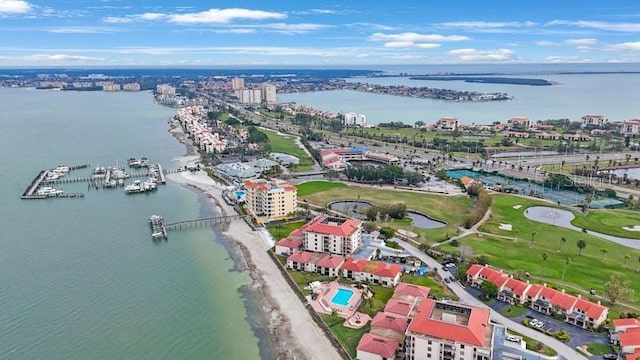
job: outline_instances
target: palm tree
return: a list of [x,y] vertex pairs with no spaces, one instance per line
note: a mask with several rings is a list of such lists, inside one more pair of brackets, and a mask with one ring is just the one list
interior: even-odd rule
[[531,237],[530,248],[532,248],[536,233],[535,231],[531,233]]
[[559,247],[558,246],[558,251],[560,251],[562,247],[567,241],[567,240],[563,235],[560,240]]
[[585,249],[587,245],[585,241],[586,240],[581,239],[577,241],[577,246],[579,249],[579,255],[581,255],[583,250]]
[[605,248],[601,248],[600,251],[601,252],[603,256],[603,260],[604,260],[606,255],[608,252],[609,251]]
[[626,262],[631,258],[630,254],[626,253],[624,254],[624,258],[623,267],[627,268],[626,267]]
[[543,273],[543,269],[544,265],[548,259],[549,255],[548,256],[547,252],[543,252],[541,255],[542,260],[541,265],[541,269],[540,273],[541,277]]
[[564,279],[565,274],[568,267],[571,263],[571,258],[567,257],[565,261],[565,266],[562,274],[561,281],[565,280]]

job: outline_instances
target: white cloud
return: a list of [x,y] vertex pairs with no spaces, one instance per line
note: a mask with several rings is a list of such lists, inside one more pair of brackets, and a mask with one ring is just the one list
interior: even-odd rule
[[306,33],[323,29],[329,27],[328,25],[309,23],[288,24],[286,23],[273,23],[271,24],[253,25],[249,27],[253,27],[267,30],[267,31],[286,34],[297,34]]
[[27,1],[19,0],[0,0],[0,14],[7,14],[5,13],[12,14],[25,13],[29,11],[32,7]]
[[256,29],[248,28],[233,28],[231,29],[224,29],[216,30],[213,32],[218,33],[223,33],[242,34],[252,34],[256,32]]
[[383,41],[385,47],[394,48],[408,48],[431,49],[439,47],[441,42],[455,42],[469,40],[467,36],[457,35],[425,34],[421,34],[412,32],[406,32],[404,33],[391,34],[379,33],[375,33],[371,35],[370,40],[375,41]]
[[88,62],[104,61],[107,59],[103,58],[93,57],[76,55],[60,54],[35,54],[22,57],[25,61],[42,62],[52,62],[77,61]]
[[286,17],[286,15],[282,13],[271,12],[259,10],[254,10],[238,8],[230,8],[226,9],[210,9],[206,11],[194,13],[176,14],[172,14],[168,15],[168,21],[170,22],[184,24],[196,24],[219,23],[228,23],[238,19],[260,20],[273,19],[282,19]]
[[404,60],[421,59],[425,57],[420,55],[406,54],[401,54],[397,55],[392,55],[385,57],[389,59],[402,60]]
[[449,51],[448,53],[458,58],[459,60],[473,62],[485,62],[489,61],[496,62],[512,61],[517,59],[514,52],[509,49],[481,50],[470,48],[465,48],[461,49],[457,49]]
[[539,40],[541,41],[536,41],[535,44],[539,46],[543,46],[547,47],[554,46],[561,46],[561,44],[557,42],[550,41],[544,40]]
[[51,28],[44,31],[51,33],[72,34],[101,34],[115,31],[112,29],[96,27],[62,27],[60,28]]
[[287,18],[286,14],[282,13],[238,8],[231,8],[221,9],[213,8],[208,10],[200,12],[184,13],[164,13],[152,12],[140,14],[129,15],[122,17],[107,17],[102,20],[109,23],[128,23],[136,21],[157,21],[164,20],[168,22],[180,24],[226,24],[238,20],[259,20],[280,19]]
[[360,22],[356,23],[353,23],[345,24],[345,26],[358,29],[365,30],[389,31],[394,30],[394,27],[386,25],[374,23]]
[[593,62],[594,60],[577,56],[547,56],[545,59],[546,62],[553,63],[584,63]]
[[610,45],[607,49],[607,50],[614,51],[640,51],[640,41],[636,41],[638,42],[627,42]]
[[582,46],[590,46],[595,45],[598,41],[597,39],[593,38],[581,38],[577,39],[568,39],[564,41],[564,43],[569,45],[581,47]]
[[558,20],[554,20],[546,24],[549,25],[562,25],[601,30],[609,31],[622,32],[640,32],[640,23],[620,23],[616,22],[594,21],[588,21],[582,20],[576,21]]

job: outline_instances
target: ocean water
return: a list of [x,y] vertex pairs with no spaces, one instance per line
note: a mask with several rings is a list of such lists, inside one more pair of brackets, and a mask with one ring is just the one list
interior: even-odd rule
[[[555,82],[554,86],[535,86],[500,84],[467,83],[463,81],[427,81],[396,77],[382,78],[356,78],[346,79],[350,81],[387,85],[405,85],[415,87],[427,87],[486,92],[506,92],[515,99],[507,101],[473,102],[457,102],[427,99],[421,99],[341,90],[306,93],[278,94],[278,102],[292,102],[334,112],[354,112],[366,114],[368,124],[395,121],[402,121],[408,124],[423,121],[428,124],[434,123],[441,117],[450,116],[457,117],[463,124],[490,124],[495,121],[504,122],[515,116],[525,116],[535,120],[566,118],[576,120],[587,114],[602,114],[611,121],[618,121],[636,118],[640,118],[640,105],[635,98],[637,84],[640,83],[640,74],[578,74],[566,75],[526,74],[520,75],[508,75],[513,77],[540,78]],[[510,72],[525,71],[520,68],[496,68],[455,67],[439,68],[435,67],[421,67],[419,73],[443,71],[499,71]],[[583,71],[579,66],[558,69],[552,68],[545,70]],[[586,70],[613,71],[617,68],[606,67]],[[544,71],[533,67],[532,72]]]
[[247,273],[238,271],[220,235],[208,228],[171,232],[168,241],[156,244],[151,241],[147,220],[150,214],[162,214],[168,222],[214,215],[201,197],[192,190],[170,182],[152,194],[125,195],[123,189],[89,190],[86,183],[59,185],[65,191],[86,192],[83,199],[20,200],[19,196],[40,169],[87,163],[106,166],[124,163],[127,158],[144,156],[162,163],[165,168],[175,168],[174,158],[183,154],[184,149],[168,132],[167,118],[174,114],[174,110],[153,104],[150,93],[66,92],[0,88],[0,187],[0,359],[256,359],[261,357],[259,342],[248,319],[249,303],[242,293],[242,286],[251,282]]

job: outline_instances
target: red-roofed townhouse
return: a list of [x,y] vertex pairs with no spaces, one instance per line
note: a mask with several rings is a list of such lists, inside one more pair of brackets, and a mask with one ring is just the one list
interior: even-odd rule
[[385,306],[384,311],[386,313],[391,313],[400,315],[405,316],[409,316],[412,312],[417,302],[411,302],[395,299],[390,299]]
[[473,264],[467,271],[467,281],[473,286],[479,288],[483,281],[487,280],[493,283],[500,289],[502,285],[506,280],[509,276],[505,273],[500,270],[492,268],[487,265]]
[[596,329],[606,320],[608,313],[608,308],[601,305],[599,301],[596,303],[583,299],[579,295],[571,313],[567,314],[566,321],[574,325],[587,329]]
[[394,291],[394,295],[406,295],[415,297],[421,299],[427,299],[430,292],[430,288],[428,287],[400,282],[396,287]]
[[332,255],[329,254],[324,256],[316,263],[316,267],[315,272],[320,274],[334,277],[335,276],[339,276],[339,270],[341,266],[345,261],[345,258],[340,256]]
[[302,230],[304,234],[303,245],[304,249],[308,251],[329,253],[339,255],[349,255],[361,246],[362,224],[361,220],[340,218],[321,215],[315,218],[303,226]]
[[638,350],[640,350],[640,346],[638,349],[634,349],[633,342],[629,340],[629,336],[624,334],[631,334],[632,339],[634,337],[634,333],[640,340],[640,320],[633,318],[627,318],[623,319],[617,319],[612,321],[613,327],[610,337],[613,343],[617,343],[620,344],[621,348],[626,347],[627,353],[633,353]]
[[621,352],[625,354],[634,354],[640,352],[640,328],[631,328],[622,333],[618,334],[618,340],[620,347]]
[[[299,251],[294,253],[287,258],[287,268],[299,271],[304,271],[313,272],[315,269],[315,265],[311,262],[315,254],[310,252],[304,251]],[[313,269],[310,268],[313,264]]]
[[529,283],[518,280],[511,277],[508,277],[499,290],[497,297],[499,301],[500,300],[512,304],[523,304],[525,301],[525,296],[526,292],[531,285]]
[[398,336],[387,336],[395,338],[403,339],[404,335],[409,323],[410,318],[399,314],[380,312],[379,311],[373,319],[371,323],[372,332],[382,336],[390,332],[395,332]]
[[288,256],[292,254],[301,248],[303,241],[299,239],[284,238],[276,243],[275,251],[277,255]]
[[634,353],[626,354],[625,356],[625,360],[640,360],[640,348],[636,350],[635,351]]
[[447,303],[437,302],[430,299],[421,301],[417,311],[410,324],[406,334],[405,343],[406,359],[413,360],[449,359],[462,360],[490,360],[492,356],[493,327],[490,323],[490,310],[454,303]]
[[350,257],[345,262],[342,267],[342,276],[357,281],[383,285],[389,287],[395,287],[399,281],[402,269],[401,265],[380,262],[370,261],[362,259],[358,259]]
[[395,359],[396,353],[400,346],[400,341],[387,338],[366,332],[360,340],[357,347],[357,360],[378,360]]

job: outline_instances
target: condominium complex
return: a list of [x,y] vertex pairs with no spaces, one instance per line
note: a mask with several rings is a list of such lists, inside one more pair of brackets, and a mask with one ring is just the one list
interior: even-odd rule
[[245,88],[245,83],[244,78],[239,78],[235,77],[237,78],[233,78],[231,82],[233,91],[234,90],[239,90]]
[[359,114],[352,112],[347,112],[349,113],[344,113],[342,116],[342,121],[343,125],[348,126],[362,126],[362,127],[366,126],[366,116],[363,114]]
[[266,83],[262,83],[264,84],[261,84],[261,93],[262,101],[268,104],[271,104],[276,102],[277,101],[276,92],[276,88],[274,85]]
[[253,180],[245,180],[244,185],[247,191],[245,201],[247,209],[255,219],[257,223],[261,223],[285,219],[295,212],[297,207],[297,188],[286,181],[280,180],[276,180],[255,179]]
[[349,255],[360,246],[362,231],[362,223],[360,220],[339,218],[320,215],[305,225],[302,229],[304,233],[303,246],[305,250],[315,252],[322,252],[339,255]]

